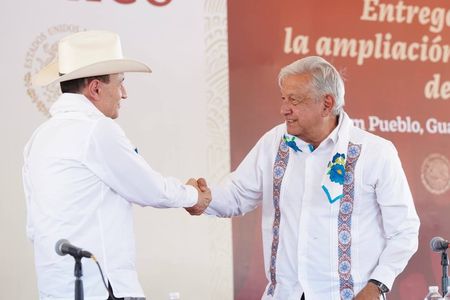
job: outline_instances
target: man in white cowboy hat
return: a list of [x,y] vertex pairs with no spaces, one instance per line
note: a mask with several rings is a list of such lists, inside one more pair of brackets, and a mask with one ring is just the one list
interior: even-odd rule
[[[343,111],[345,90],[343,80],[335,68],[321,57],[313,56],[303,58],[281,69],[278,78],[280,90],[280,113],[286,121],[265,134],[231,175],[227,184],[223,186],[211,187],[213,199],[205,213],[226,217],[244,214],[262,205],[262,228],[265,270],[267,279],[267,287],[262,296],[263,300],[339,300],[376,300],[392,288],[394,280],[405,267],[408,261],[417,249],[419,222],[409,187],[396,150],[391,142],[355,127],[347,114]],[[204,181],[200,179],[198,185],[202,188]]]
[[194,214],[208,204],[211,198],[209,190],[202,192],[192,186],[195,181],[190,180],[191,185],[185,185],[176,179],[164,177],[152,169],[137,152],[122,130],[113,120],[118,117],[120,101],[128,97],[123,82],[125,72],[151,72],[150,68],[141,62],[123,58],[119,37],[113,33],[105,31],[87,31],[70,35],[59,42],[57,59],[38,73],[33,80],[36,85],[45,85],[59,81],[63,93],[50,109],[51,118],[35,131],[24,150],[23,178],[28,212],[27,219],[27,236],[33,241],[40,299],[73,299],[74,294],[73,259],[68,256],[59,256],[55,251],[55,245],[62,238],[67,239],[73,244],[94,253],[101,266],[109,286],[109,294],[103,283],[97,266],[91,261],[86,261],[83,265],[84,299],[143,299],[144,295],[137,278],[132,220],[132,204],[162,208],[175,207],[184,207]]

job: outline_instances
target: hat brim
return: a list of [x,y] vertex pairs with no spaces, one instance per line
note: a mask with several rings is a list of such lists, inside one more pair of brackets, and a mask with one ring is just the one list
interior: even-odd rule
[[96,76],[126,72],[144,72],[151,73],[151,69],[146,64],[130,59],[117,59],[115,60],[109,60],[96,63],[89,65],[83,67],[63,75],[59,75],[58,63],[56,60],[45,67],[33,77],[32,83],[36,86],[43,86],[55,83],[81,78]]

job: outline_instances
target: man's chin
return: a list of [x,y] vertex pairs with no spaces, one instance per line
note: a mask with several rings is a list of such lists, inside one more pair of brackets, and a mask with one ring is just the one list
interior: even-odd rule
[[294,128],[290,127],[288,123],[286,123],[287,131],[287,133],[294,136],[298,136],[299,135],[299,131]]

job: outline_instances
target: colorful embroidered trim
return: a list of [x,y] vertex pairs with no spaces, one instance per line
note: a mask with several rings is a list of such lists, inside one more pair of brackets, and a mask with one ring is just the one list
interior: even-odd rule
[[361,151],[361,145],[355,144],[349,142],[347,153],[347,160],[345,166],[345,175],[343,179],[343,196],[340,201],[340,205],[338,219],[338,255],[339,259],[338,264],[338,269],[340,284],[340,296],[341,300],[350,300],[354,298],[353,283],[353,279],[351,273],[351,221],[353,209],[354,197],[354,175],[355,167]]
[[277,282],[276,279],[276,265],[277,253],[279,241],[279,232],[281,216],[280,207],[280,194],[281,186],[282,182],[288,162],[289,158],[289,148],[283,137],[280,142],[279,147],[275,161],[273,169],[273,198],[274,212],[275,210],[273,225],[272,229],[273,233],[273,237],[271,250],[270,265],[270,280],[271,282],[266,295],[274,296],[274,294]]
[[[328,184],[331,186],[337,184],[341,186],[344,184],[345,170],[345,166],[346,162],[344,153],[336,153],[328,164],[327,169],[326,175],[329,175],[329,179]],[[339,200],[343,197],[342,193],[336,196],[332,196],[328,188],[324,185],[322,185],[322,189],[323,189],[330,203],[333,203]]]
[[297,145],[295,141],[295,137],[293,135],[289,140],[289,138],[285,136],[287,135],[283,135],[283,140],[286,145],[291,148],[296,152],[303,152]]

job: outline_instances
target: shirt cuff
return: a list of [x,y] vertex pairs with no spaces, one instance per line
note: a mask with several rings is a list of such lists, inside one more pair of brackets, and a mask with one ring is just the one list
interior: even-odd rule
[[373,272],[370,277],[372,279],[378,280],[389,288],[389,290],[392,290],[393,283],[395,279],[396,275],[391,269],[385,266],[384,266],[378,265]]
[[198,201],[198,192],[196,188],[190,185],[185,185],[186,189],[186,203],[184,203],[183,207],[190,207],[195,205]]

